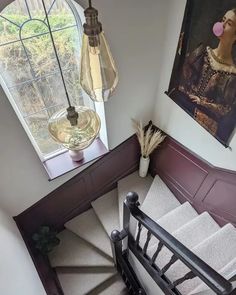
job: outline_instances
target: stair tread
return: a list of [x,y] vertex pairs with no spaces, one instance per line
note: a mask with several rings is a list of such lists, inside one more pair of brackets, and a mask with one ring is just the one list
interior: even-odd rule
[[69,230],[65,230],[59,234],[58,237],[60,239],[60,243],[49,255],[49,259],[52,267],[86,267],[84,266],[95,267],[100,266],[107,267],[113,266],[113,262],[96,249]]
[[107,255],[112,258],[112,252],[111,247],[110,240],[108,236],[100,222],[93,209],[89,209],[89,210],[83,213],[69,221],[65,224],[65,227],[76,234],[80,237],[94,246],[103,252]]
[[158,224],[162,227],[167,231],[171,233],[177,230],[181,227],[187,223],[191,221],[199,215],[189,202],[186,202],[170,211],[166,214],[157,220]]
[[136,192],[139,196],[139,203],[142,204],[144,200],[151,185],[153,179],[149,174],[147,177],[143,178],[138,175],[138,171],[135,171],[135,172],[118,181],[118,199],[119,211],[120,229],[124,228],[123,227],[123,203],[128,193],[132,191]]
[[[221,228],[206,211],[200,215],[197,216],[193,219],[172,233],[173,236],[184,245],[190,249],[194,248],[196,246],[213,234],[217,232]],[[165,247],[164,247],[160,253],[156,261],[157,266],[162,269],[169,261],[173,255],[171,251]],[[156,246],[153,246],[147,253],[152,256],[156,250]],[[194,231],[194,235],[192,234]]]
[[114,189],[101,197],[97,199],[93,202],[91,203],[94,210],[96,214],[103,226],[108,236],[110,237],[112,231],[116,229],[119,229],[119,224],[118,203],[118,198],[117,200],[118,190]]
[[[234,275],[235,277],[236,271],[236,258],[235,258],[222,268],[219,272],[222,276],[228,280],[230,280]],[[196,293],[210,290],[208,286],[204,283],[201,284],[191,292],[190,293],[189,295],[195,294]],[[214,294],[214,293],[215,292],[211,293]]]
[[[221,269],[232,260],[236,257],[236,229],[231,224],[227,224],[215,233],[192,249],[195,254],[217,271]],[[190,270],[180,261],[175,262],[166,273],[166,275],[172,282],[184,276]],[[179,291],[183,294],[187,294],[193,290],[199,285],[203,283],[199,278],[195,278],[190,280],[186,281],[177,287]],[[227,249],[227,251],[224,250]]]
[[145,199],[141,207],[141,210],[148,215],[151,219],[156,220],[160,218],[170,211],[179,206],[180,206],[180,203],[169,189],[167,186],[161,179],[158,175],[156,175],[153,181]]
[[[160,218],[154,219],[155,223],[156,222],[167,231],[170,233],[174,232],[176,230],[188,222],[192,220],[196,217],[198,216],[198,214],[194,208],[193,208],[189,202],[185,202],[185,203],[175,208]],[[147,234],[147,230],[143,229],[141,234],[140,241],[140,246],[144,246],[146,239]],[[158,242],[156,238],[152,237],[149,243],[149,244],[148,255],[149,253],[149,249],[153,246]]]
[[65,295],[85,295],[87,294],[113,276],[116,272],[115,270],[111,271],[103,272],[98,271],[89,269],[71,269],[67,268],[69,269],[56,269],[58,278],[59,280]]
[[105,282],[88,294],[89,295],[114,295],[128,295],[128,290],[124,283],[124,282],[121,277],[117,274]]

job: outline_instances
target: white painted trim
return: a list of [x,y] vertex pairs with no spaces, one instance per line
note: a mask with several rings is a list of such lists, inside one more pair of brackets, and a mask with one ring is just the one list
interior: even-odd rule
[[85,23],[84,8],[85,7],[87,6],[83,4],[82,6],[79,2],[80,2],[82,1],[72,0],[71,0],[76,8],[78,12],[80,19],[83,25],[83,23]]
[[65,148],[63,148],[55,152],[51,153],[46,156],[43,157],[43,162],[44,162],[61,154],[67,151],[67,149]]
[[[8,88],[1,75],[0,76],[0,84],[2,87],[15,112],[25,131],[30,140],[40,159],[43,162],[60,154],[66,151],[66,149],[62,149],[53,153],[44,156],[41,152],[35,140],[30,131],[28,126],[23,117]],[[109,150],[108,144],[108,140],[106,124],[105,112],[104,103],[94,103],[83,90],[83,97],[85,105],[97,112],[101,120],[101,129],[99,135],[100,138],[106,147]],[[81,6],[87,6],[86,1],[72,0],[74,5],[77,10],[82,24],[85,22],[84,12],[84,8]],[[16,0],[3,0],[0,4],[0,12],[8,5]]]
[[0,76],[0,84],[2,87],[6,95],[14,110],[17,116],[25,131],[31,142],[39,157],[41,161],[44,161],[44,158],[35,140],[31,134],[31,133],[22,115],[19,110],[17,105],[14,100],[6,84],[1,75]]
[[108,141],[107,128],[106,123],[105,108],[104,103],[100,102],[95,102],[95,109],[100,118],[101,122],[101,127],[100,131],[99,136],[101,140],[107,149],[109,150]]

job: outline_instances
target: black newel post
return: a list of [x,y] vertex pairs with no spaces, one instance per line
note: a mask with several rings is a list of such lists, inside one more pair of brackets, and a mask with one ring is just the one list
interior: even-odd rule
[[111,244],[113,256],[115,264],[118,270],[119,270],[119,258],[121,258],[122,254],[122,240],[120,232],[117,230],[113,230],[111,234]]
[[123,229],[127,231],[127,234],[129,231],[130,223],[130,219],[131,213],[129,212],[133,210],[131,209],[134,209],[139,206],[138,198],[139,200],[139,198],[137,193],[133,192],[129,192],[126,197],[126,199],[123,206]]
[[123,206],[123,228],[121,232],[117,230],[112,231],[111,236],[111,243],[114,261],[116,266],[118,270],[122,276],[129,290],[132,290],[132,294],[137,295],[146,295],[145,291],[140,288],[140,284],[137,279],[130,266],[128,260],[128,237],[131,232],[130,228],[131,226],[130,221],[131,215],[134,211],[139,205],[138,200],[138,195],[134,192],[129,192],[127,196]]

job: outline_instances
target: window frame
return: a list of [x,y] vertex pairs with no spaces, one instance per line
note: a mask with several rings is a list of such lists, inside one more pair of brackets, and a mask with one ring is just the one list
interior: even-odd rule
[[[12,95],[1,74],[0,75],[0,83],[6,95],[18,118],[28,137],[38,156],[43,163],[64,153],[68,150],[62,147],[61,149],[51,153],[44,155],[42,153],[25,120],[23,115],[19,109]],[[108,149],[108,145],[106,125],[104,103],[97,104],[92,101],[86,93],[82,89],[84,104],[98,113],[101,119],[101,129],[98,138],[101,138],[106,148]],[[71,11],[74,16],[76,22],[76,26],[79,32],[81,31],[78,26],[82,29],[82,24],[85,20],[83,12],[84,10],[77,1],[65,0],[71,10]],[[7,1],[8,3],[0,10],[0,14],[8,5],[10,5],[15,2],[14,1]],[[80,39],[82,36],[80,33]]]

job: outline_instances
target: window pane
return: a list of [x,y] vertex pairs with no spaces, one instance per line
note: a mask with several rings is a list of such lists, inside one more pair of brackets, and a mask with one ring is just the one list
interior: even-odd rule
[[16,41],[20,39],[19,36],[19,27],[11,23],[5,19],[0,17],[0,33],[1,31],[0,38],[0,45],[10,42]]
[[[11,97],[18,108],[20,118],[25,120],[27,132],[30,131],[42,154],[46,156],[62,149],[62,147],[53,141],[50,136],[48,130],[48,120],[53,113],[67,106],[67,100],[53,46],[41,0],[16,0],[5,8],[0,17],[0,73],[9,90]],[[78,28],[73,12],[68,4],[66,0],[44,0],[49,17],[50,24],[58,55],[62,68],[70,100],[72,105],[84,105],[84,101],[79,81],[80,65],[81,39],[82,28]]]
[[0,71],[3,78],[7,86],[12,86],[16,84],[24,82],[32,79],[33,77],[29,63],[23,47],[20,42],[17,42],[10,45],[5,45],[0,47]]
[[45,75],[47,75],[51,73],[59,70],[52,44],[51,39],[49,34],[45,35],[43,35],[38,37],[34,37],[26,40],[25,39],[24,44],[29,56],[29,60],[32,66],[32,67],[35,77],[39,77]]
[[54,32],[53,35],[54,39],[57,50],[61,65],[62,65],[63,69],[65,69],[73,67],[77,67],[77,68],[79,72],[80,66],[80,60],[81,44],[79,35],[77,27],[72,27],[74,28],[69,28],[61,30],[62,31]]
[[43,109],[51,107],[55,105],[62,104],[66,104],[66,98],[64,89],[62,83],[61,77],[58,72],[57,74],[53,75],[47,77],[30,83],[26,83],[20,86],[15,87],[10,89],[10,91],[15,100],[15,101],[23,116],[28,116],[35,113],[43,110]]
[[40,20],[31,20],[29,21],[24,23],[21,30],[21,39],[23,39],[23,40],[30,37],[39,36],[42,34],[48,34],[48,28],[44,22]]
[[57,151],[63,148],[55,142],[51,137],[49,134],[48,129],[48,120],[51,115],[55,112],[61,109],[62,105],[61,107],[53,108],[49,110],[40,112],[32,116],[28,117],[25,119],[28,126],[43,155],[46,155]]
[[62,66],[67,88],[72,104],[79,105],[84,105],[82,94],[82,91],[79,80],[80,66],[80,54],[81,48],[80,38],[77,27],[65,29],[61,31],[53,33],[60,61]]
[[26,5],[24,0],[16,0],[13,2],[4,9],[1,13],[1,15],[2,15],[20,26],[23,22],[29,19],[29,16]]
[[75,69],[73,69],[65,73],[64,74],[67,87],[69,96],[71,101],[72,105],[78,105],[82,106],[84,105],[84,101],[81,87],[79,81],[79,72],[77,68]]
[[[43,10],[42,0],[26,0],[28,7],[30,12],[31,18],[35,18],[39,19],[44,20],[45,16],[44,9]],[[50,8],[54,1],[52,0],[44,0],[45,6],[46,6],[46,10],[49,11]],[[22,0],[21,1],[22,3]]]
[[[35,37],[29,39],[22,41],[27,51],[29,60],[31,64],[35,77],[37,77],[52,73],[59,69],[55,54],[52,43],[50,35],[48,34]],[[77,27],[69,28],[53,33],[54,40],[61,65],[64,70],[76,66],[79,72],[80,50],[80,41],[78,33]],[[39,25],[38,28],[42,27],[42,33],[44,33],[45,25]],[[32,26],[30,32],[31,30],[32,35],[36,33],[36,28],[34,32]]]
[[76,25],[76,22],[73,14],[69,6],[65,0],[56,0],[55,3],[52,8],[49,15],[50,25],[53,29],[57,29],[62,28],[73,25]]
[[[73,14],[65,0],[44,0],[47,12],[49,16],[50,25],[52,29],[56,29],[65,27],[69,25],[72,25],[76,23]],[[38,19],[45,20],[45,14],[42,3],[42,0],[27,0],[28,5],[32,18],[36,18]]]

